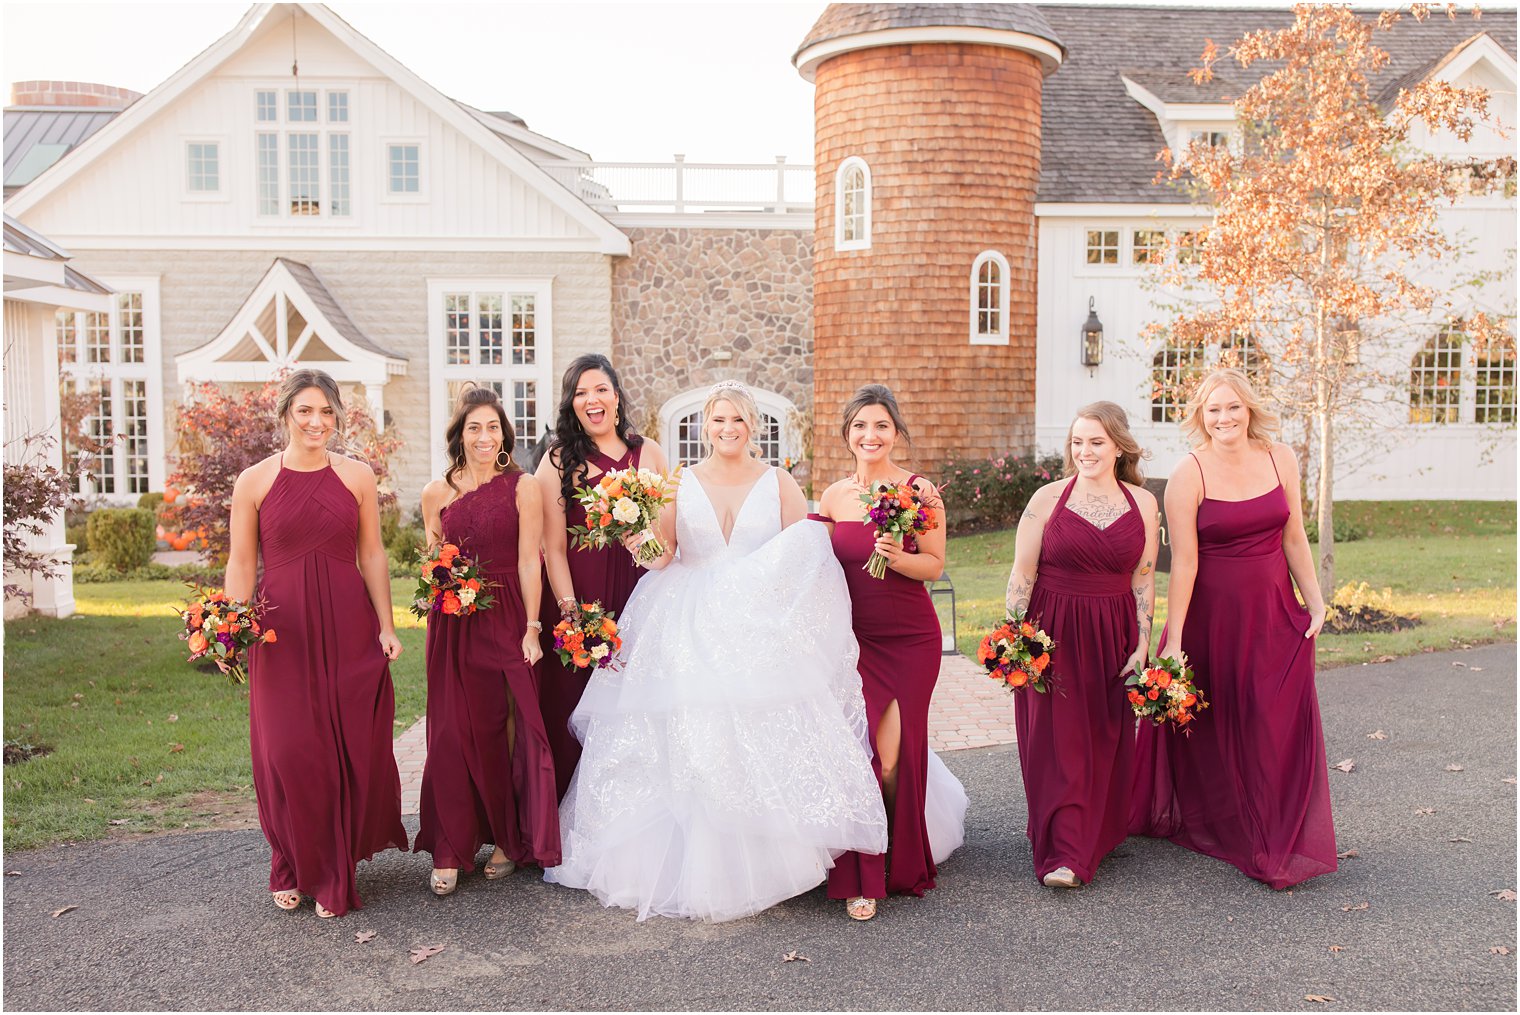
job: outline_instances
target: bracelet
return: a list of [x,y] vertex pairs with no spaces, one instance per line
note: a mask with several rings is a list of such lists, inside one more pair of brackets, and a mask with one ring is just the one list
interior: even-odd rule
[[536,619],[531,619],[526,622],[526,626],[542,632],[543,628],[543,621]]
[[576,600],[573,594],[555,599],[556,606],[562,607],[566,604],[575,604]]

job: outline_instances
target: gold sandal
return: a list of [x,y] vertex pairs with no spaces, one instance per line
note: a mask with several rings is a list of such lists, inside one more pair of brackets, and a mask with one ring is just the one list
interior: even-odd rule
[[442,897],[452,894],[457,889],[458,879],[458,872],[457,868],[452,874],[444,875],[440,869],[433,869],[430,886],[435,895]]
[[860,921],[868,921],[876,916],[877,908],[877,900],[872,898],[857,897],[846,900],[846,908],[848,916],[853,920]]
[[484,879],[489,880],[495,880],[503,878],[513,873],[516,869],[516,864],[510,859],[504,857],[501,861],[497,861],[494,857],[482,867]]
[[316,913],[319,918],[327,919],[336,917],[338,915],[335,912],[327,910],[322,904],[314,899],[314,904]]

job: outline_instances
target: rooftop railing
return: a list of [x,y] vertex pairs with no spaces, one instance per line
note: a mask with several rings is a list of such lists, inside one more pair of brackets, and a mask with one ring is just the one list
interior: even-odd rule
[[788,164],[783,155],[770,164],[688,163],[683,155],[676,155],[673,162],[554,161],[539,163],[546,172],[581,199],[602,213],[750,213],[778,215],[811,211],[814,204],[814,173],[812,165]]

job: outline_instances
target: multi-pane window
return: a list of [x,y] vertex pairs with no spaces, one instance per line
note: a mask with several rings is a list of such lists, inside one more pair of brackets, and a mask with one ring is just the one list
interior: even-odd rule
[[287,122],[317,122],[317,95],[316,91],[297,90],[287,91]]
[[1153,356],[1151,375],[1151,422],[1174,423],[1180,421],[1190,388],[1202,371],[1204,360],[1202,348],[1197,346],[1181,346],[1170,342]]
[[973,261],[970,284],[970,340],[972,344],[1005,344],[1008,339],[1008,310],[1009,288],[1008,266],[1005,258],[997,251],[984,251]]
[[[272,217],[345,217],[352,214],[351,172],[352,155],[347,127],[351,117],[347,91],[286,90],[283,108],[279,104],[277,91],[256,91],[256,119],[262,129],[255,134],[255,185],[257,214]],[[281,133],[274,125],[301,126]]]
[[1475,381],[1475,423],[1505,423],[1512,424],[1516,422],[1516,359],[1513,351],[1505,349],[1492,349],[1477,358]]
[[1200,232],[1196,230],[1185,230],[1179,232],[1177,236],[1176,253],[1178,264],[1197,264],[1201,259],[1201,246],[1202,238]]
[[1229,142],[1229,133],[1225,131],[1194,129],[1189,132],[1189,143],[1201,141],[1210,147],[1226,147]]
[[536,310],[541,294],[501,289],[477,291],[444,291],[438,294],[442,304],[442,371],[448,379],[450,411],[461,385],[467,380],[496,390],[513,424],[521,448],[533,445],[549,421],[542,414],[548,379],[540,345],[548,337],[540,333]]
[[1132,233],[1132,263],[1137,265],[1157,262],[1162,259],[1166,244],[1166,235],[1164,230],[1156,229],[1134,229]]
[[514,380],[512,384],[513,392],[511,403],[507,408],[512,420],[515,432],[519,435],[520,443],[530,444],[534,442],[539,430],[538,423],[537,386],[534,381]]
[[1234,367],[1241,370],[1254,382],[1259,382],[1265,374],[1266,361],[1254,336],[1249,333],[1238,333],[1225,340],[1220,346],[1219,367]]
[[1462,370],[1461,353],[1461,333],[1448,327],[1429,339],[1412,360],[1410,378],[1410,423],[1458,423],[1460,412]]
[[470,294],[447,294],[445,298],[444,325],[446,361],[449,365],[468,364],[472,363],[473,342],[471,336]]
[[512,359],[513,365],[533,365],[536,361],[535,334],[535,297],[530,294],[512,295],[511,312]]
[[351,214],[349,140],[349,135],[334,133],[328,135],[329,148],[330,200],[330,213],[335,216],[346,216]]
[[[80,492],[117,495],[135,495],[148,492],[150,485],[150,395],[157,381],[147,362],[147,340],[143,292],[133,290],[117,293],[111,312],[57,311],[56,320],[61,381],[74,394],[84,396],[86,407],[79,427],[95,449],[89,471],[94,478],[81,483]],[[72,440],[65,434],[66,454],[81,450],[68,446]]]
[[[703,415],[700,408],[680,418],[676,425],[676,452],[679,464],[684,466],[694,464],[703,460],[708,453],[702,443]],[[761,451],[760,458],[769,465],[780,465],[782,461],[782,440],[781,423],[775,416],[762,412],[758,428],[753,436]]]
[[420,193],[420,146],[416,144],[391,144],[387,146],[388,174],[388,188],[390,194],[413,194]]
[[1115,229],[1111,230],[1101,229],[1088,229],[1086,233],[1086,265],[1119,265],[1120,230]]
[[870,245],[871,217],[871,181],[869,168],[865,162],[857,157],[850,157],[843,162],[836,176],[836,250],[867,249]]
[[220,191],[219,172],[219,145],[215,142],[188,142],[187,147],[187,189],[193,193],[216,193]]

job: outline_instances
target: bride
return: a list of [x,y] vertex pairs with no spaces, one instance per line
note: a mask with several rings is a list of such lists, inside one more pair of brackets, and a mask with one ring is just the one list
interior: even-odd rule
[[885,852],[887,823],[872,765],[846,584],[822,524],[805,521],[805,499],[790,474],[760,462],[754,436],[760,414],[744,385],[727,380],[714,386],[704,407],[702,439],[709,457],[684,472],[674,501],[661,515],[667,554],[652,563],[618,620],[625,643],[621,669],[597,669],[569,721],[584,751],[560,811],[564,863],[545,872],[545,880],[588,890],[606,905],[636,909],[640,921],[652,914],[723,921],[750,915],[819,885],[842,851]]

